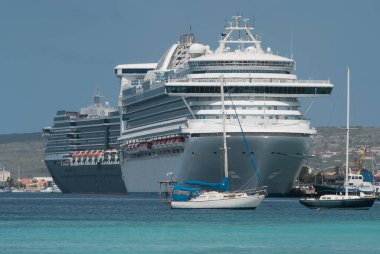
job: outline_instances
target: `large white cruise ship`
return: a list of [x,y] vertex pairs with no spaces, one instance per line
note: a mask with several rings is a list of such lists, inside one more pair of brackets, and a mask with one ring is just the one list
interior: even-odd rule
[[122,116],[121,135],[119,139],[122,149],[122,175],[128,192],[155,192],[159,190],[159,181],[168,179],[168,172],[173,172],[173,180],[180,182],[191,180],[211,182],[218,182],[223,178],[222,159],[222,130],[220,84],[224,82],[225,95],[227,144],[229,148],[228,157],[230,172],[230,186],[232,190],[253,188],[257,182],[238,122],[239,119],[250,147],[263,183],[271,194],[285,194],[290,190],[304,160],[310,155],[311,137],[317,133],[302,115],[298,98],[305,97],[312,98],[329,96],[334,86],[327,80],[299,80],[294,73],[294,60],[274,54],[270,48],[263,50],[260,42],[252,32],[254,27],[248,24],[247,20],[237,16],[226,27],[219,41],[219,47],[213,52],[209,47],[196,43],[192,34],[181,36],[180,42],[171,46],[157,64],[120,65],[115,67],[115,74],[121,80],[120,103]]

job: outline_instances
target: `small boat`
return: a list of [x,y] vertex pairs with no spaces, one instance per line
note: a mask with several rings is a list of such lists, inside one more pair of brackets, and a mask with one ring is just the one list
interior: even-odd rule
[[13,190],[12,188],[12,193],[23,193],[28,192],[24,189],[20,188],[14,188]]
[[13,191],[9,188],[7,188],[3,187],[5,188],[0,188],[0,193],[9,193]]
[[330,195],[323,195],[318,198],[305,198],[298,200],[301,204],[309,208],[327,208],[350,209],[369,209],[373,204],[375,200],[375,195],[366,195],[361,192],[360,195],[348,195],[348,190],[349,182],[348,178],[349,174],[349,130],[349,102],[350,104],[349,95],[350,87],[349,83],[350,79],[350,71],[347,67],[347,117],[346,140],[346,161],[345,184],[344,182],[345,191],[344,196],[342,193]]
[[[250,193],[248,192],[229,192],[229,180],[228,160],[225,123],[226,119],[225,113],[224,96],[224,82],[222,77],[221,82],[221,99],[222,117],[223,139],[223,145],[224,155],[223,153],[224,179],[219,183],[209,183],[194,181],[187,181],[186,183],[190,185],[194,185],[211,188],[219,191],[203,191],[199,188],[191,188],[175,184],[173,187],[172,199],[170,203],[172,208],[203,209],[254,209],[258,207],[264,199],[266,195],[265,189]],[[242,134],[246,145],[248,145],[245,139],[243,131]],[[240,122],[239,120],[239,124],[242,129]],[[250,151],[250,156],[253,156]]]
[[57,185],[53,184],[53,186],[47,187],[44,189],[39,192],[46,193],[62,193],[62,192],[58,187]]
[[[349,194],[357,194],[361,192],[365,194],[371,194],[377,191],[375,187],[370,181],[366,180],[364,176],[360,174],[359,175],[355,174],[349,173],[348,178],[348,190]],[[345,187],[342,185],[329,185],[325,184],[325,185],[316,184],[315,186],[314,184],[315,191],[319,194],[317,195],[322,195],[333,194],[345,191]],[[366,172],[364,173],[369,174],[368,178],[373,179],[373,174],[365,170],[361,170],[361,172]]]
[[300,203],[308,207],[317,209],[321,208],[356,209],[369,209],[373,204],[375,200],[374,196],[361,193],[361,196],[353,195],[336,195],[338,194],[332,195],[323,195],[318,198],[308,198],[300,199]]

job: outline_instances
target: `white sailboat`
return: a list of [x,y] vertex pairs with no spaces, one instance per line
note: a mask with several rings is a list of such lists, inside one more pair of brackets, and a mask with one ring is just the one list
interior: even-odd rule
[[11,188],[10,190],[9,185],[7,188],[5,185],[6,182],[5,177],[5,167],[0,164],[0,165],[2,169],[2,183],[0,187],[0,193],[6,193],[11,192]]
[[373,204],[375,200],[374,195],[365,195],[361,192],[359,196],[355,195],[348,195],[348,189],[349,183],[348,179],[349,173],[349,137],[350,133],[349,122],[350,98],[350,70],[351,69],[347,68],[347,108],[346,147],[346,164],[345,181],[344,185],[345,189],[345,194],[323,195],[318,198],[304,198],[299,200],[301,204],[307,207],[312,208],[327,208],[350,209],[369,209]]
[[17,187],[12,189],[12,193],[24,193],[27,191],[23,188],[21,188],[20,177],[20,167],[18,167],[18,172],[17,183]]
[[228,155],[225,124],[226,118],[225,113],[224,90],[224,81],[222,76],[221,79],[221,99],[222,119],[223,141],[223,157],[224,175],[225,177],[221,183],[219,183],[221,191],[202,191],[198,188],[190,188],[179,186],[174,186],[175,191],[190,194],[182,195],[174,195],[171,204],[171,208],[185,208],[222,209],[254,209],[260,205],[266,195],[265,191],[259,191],[254,193],[242,192],[228,192],[228,185],[229,172],[228,167]]
[[55,183],[54,185],[53,183],[53,185],[42,190],[39,192],[48,193],[62,193],[62,192]]

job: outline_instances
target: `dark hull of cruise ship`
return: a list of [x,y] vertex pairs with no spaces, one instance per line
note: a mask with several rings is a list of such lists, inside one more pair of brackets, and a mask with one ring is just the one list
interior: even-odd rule
[[63,193],[102,194],[126,194],[127,192],[121,174],[120,164],[85,165],[71,166],[62,166],[59,161],[45,161],[47,167],[54,181]]

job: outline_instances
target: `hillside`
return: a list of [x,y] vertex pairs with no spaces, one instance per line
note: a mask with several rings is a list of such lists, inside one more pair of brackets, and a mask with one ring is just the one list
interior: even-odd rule
[[[330,127],[317,127],[318,134],[313,139],[312,153],[317,157],[308,160],[308,165],[313,168],[319,168],[323,170],[343,165],[345,162],[346,130],[344,128]],[[350,158],[351,163],[358,157],[357,153],[358,149],[364,146],[366,147],[370,147],[376,160],[377,158],[380,164],[380,128],[364,127],[353,127],[350,131],[350,151],[351,149]],[[368,168],[372,168],[372,160],[365,160],[364,166]],[[370,149],[367,149],[366,157],[370,157]],[[376,168],[380,167],[379,163]]]
[[[21,177],[41,176],[45,176],[49,175],[48,171],[43,161],[43,153],[47,140],[42,137],[41,133],[26,133],[24,134],[4,134],[0,135],[0,164],[4,165],[7,170],[11,171],[11,178],[17,178],[17,169],[20,168]],[[313,168],[327,169],[342,165],[345,159],[344,151],[345,147],[345,129],[334,127],[317,127],[318,134],[313,139],[313,146],[309,153],[317,156],[306,161],[307,165]],[[376,157],[380,160],[380,128],[362,127],[356,127],[351,132],[351,138],[352,158],[356,157],[356,151],[359,147],[364,146],[372,147]],[[380,168],[379,164],[376,168]]]
[[46,144],[46,139],[42,137],[42,133],[36,133],[14,134],[4,134],[0,135],[0,164],[4,165],[6,170],[9,170],[11,173],[11,178],[17,178],[17,173],[19,167],[20,169],[20,177],[44,176],[48,176],[50,175],[43,161],[43,154],[44,148]]

